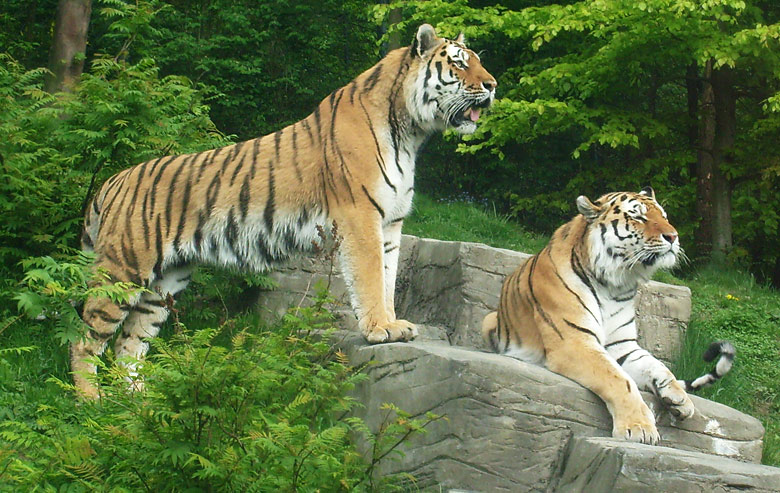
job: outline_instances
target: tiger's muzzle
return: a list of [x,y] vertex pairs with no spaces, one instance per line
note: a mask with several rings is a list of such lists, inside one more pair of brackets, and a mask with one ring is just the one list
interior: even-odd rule
[[492,105],[493,99],[493,91],[485,93],[481,98],[474,100],[470,97],[460,104],[465,109],[453,112],[450,117],[448,124],[456,129],[472,127],[471,132],[476,128],[476,123],[481,116],[481,110],[488,108]]

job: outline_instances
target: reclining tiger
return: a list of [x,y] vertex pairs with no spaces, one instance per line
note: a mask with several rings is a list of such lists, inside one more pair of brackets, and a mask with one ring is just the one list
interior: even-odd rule
[[652,391],[676,417],[684,419],[694,415],[694,406],[686,391],[694,391],[717,380],[730,370],[735,352],[732,344],[722,341],[713,343],[704,355],[706,362],[721,356],[712,372],[692,381],[680,381],[658,360],[638,345],[635,321],[634,299],[639,285],[647,282],[657,269],[673,267],[683,254],[676,229],[668,222],[666,212],[656,200],[654,191],[648,187],[639,193],[621,192],[607,194],[592,202],[585,196],[578,197],[576,204],[580,214],[558,229],[542,251],[525,262],[504,280],[497,312],[487,314],[482,325],[482,336],[494,351],[534,363],[543,363],[551,370],[572,379],[594,392],[605,402],[613,420],[613,437],[654,444],[660,440],[653,413],[643,400],[638,390]]
[[86,397],[96,398],[99,391],[88,376],[97,372],[89,357],[101,354],[119,326],[123,327],[115,342],[115,356],[143,358],[149,348],[144,339],[156,336],[169,313],[165,300],[186,287],[194,264],[207,263],[258,272],[281,263],[296,252],[309,250],[317,237],[316,227],[337,223],[341,241],[340,261],[361,331],[369,343],[408,341],[417,335],[415,324],[395,318],[394,292],[402,224],[413,203],[415,158],[428,135],[449,128],[464,134],[475,132],[481,110],[493,104],[497,82],[482,66],[479,55],[466,47],[462,34],[453,40],[440,38],[430,24],[419,26],[411,46],[394,50],[351,82],[330,94],[309,116],[270,135],[197,154],[163,157],[123,170],[107,180],[94,197],[86,215],[82,245],[96,254],[96,266],[105,270],[112,280],[131,282],[149,289],[123,305],[102,297],[87,300],[82,316],[90,329],[83,340],[70,346],[72,369],[77,390]]

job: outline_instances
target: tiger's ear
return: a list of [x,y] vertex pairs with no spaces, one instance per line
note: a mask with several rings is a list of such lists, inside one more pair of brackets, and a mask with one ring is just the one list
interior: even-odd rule
[[456,39],[454,41],[458,43],[465,44],[465,36],[463,32],[460,32]]
[[600,210],[598,206],[592,202],[586,196],[582,195],[577,198],[576,203],[579,212],[585,217],[588,222],[592,221],[599,216]]
[[640,192],[641,195],[645,195],[655,200],[655,193],[653,188],[649,186],[643,188]]
[[438,39],[434,28],[429,24],[423,24],[418,29],[411,48],[414,54],[421,57],[431,50],[435,46]]

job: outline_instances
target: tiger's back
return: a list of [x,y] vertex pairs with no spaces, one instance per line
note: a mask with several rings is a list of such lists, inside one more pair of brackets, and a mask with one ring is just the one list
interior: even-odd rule
[[[324,224],[323,201],[315,191],[312,169],[301,172],[300,189],[290,190],[290,174],[296,174],[296,167],[288,166],[282,154],[284,147],[279,139],[279,156],[272,135],[201,153],[166,157],[143,163],[119,173],[107,181],[95,197],[85,221],[84,246],[95,250],[101,263],[119,280],[134,282],[147,287],[170,266],[204,262],[259,271],[284,260],[295,251],[307,248],[313,239],[314,224]],[[312,160],[304,168],[312,168],[316,161]],[[308,149],[299,149],[304,155]]]

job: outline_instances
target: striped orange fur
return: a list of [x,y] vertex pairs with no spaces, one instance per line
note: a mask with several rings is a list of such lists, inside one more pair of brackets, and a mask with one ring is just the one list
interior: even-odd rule
[[337,223],[341,239],[341,261],[360,328],[370,343],[411,340],[416,334],[415,325],[394,316],[394,289],[402,223],[412,204],[416,155],[428,136],[449,127],[466,134],[474,131],[482,109],[493,103],[496,81],[482,66],[478,55],[466,47],[461,36],[453,41],[438,37],[431,25],[421,25],[411,46],[395,50],[344,87],[330,93],[308,117],[273,134],[198,154],[161,157],[123,171],[108,179],[95,196],[86,215],[82,246],[95,251],[97,266],[106,270],[114,280],[134,282],[151,290],[122,306],[104,298],[89,299],[84,308],[84,319],[90,328],[87,338],[71,346],[72,369],[78,390],[90,398],[98,393],[85,376],[97,370],[86,358],[103,353],[107,342],[121,326],[115,345],[117,356],[143,357],[148,349],[144,339],[155,336],[168,315],[165,299],[186,287],[193,265],[207,263],[259,271],[278,265],[297,252],[308,250],[317,238],[316,227]]
[[714,381],[728,371],[734,356],[734,347],[724,341],[713,344],[708,352],[708,362],[720,354],[720,360],[712,373],[690,382],[678,381],[666,366],[638,345],[634,301],[638,286],[648,281],[658,268],[672,268],[683,254],[676,230],[669,222],[652,189],[648,187],[639,193],[621,192],[606,194],[594,202],[583,196],[577,199],[579,214],[556,231],[547,246],[507,277],[502,287],[498,310],[487,315],[482,324],[483,337],[494,351],[534,363],[543,363],[550,369],[582,384],[603,399],[613,418],[613,436],[645,443],[657,443],[659,438],[654,415],[639,393],[640,389],[655,393],[674,415],[683,420],[694,413],[694,405],[684,390],[695,390]]

